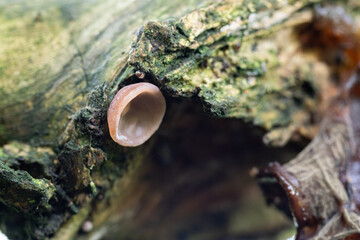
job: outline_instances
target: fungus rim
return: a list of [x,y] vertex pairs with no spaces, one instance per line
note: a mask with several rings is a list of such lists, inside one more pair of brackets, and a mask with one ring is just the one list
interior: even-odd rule
[[[132,84],[125,86],[118,91],[110,104],[107,115],[107,119],[111,138],[120,145],[128,147],[133,147],[141,145],[145,142],[157,131],[160,126],[165,113],[166,107],[165,99],[158,87],[153,84],[146,82],[139,82],[141,83]],[[142,135],[134,138],[120,129],[120,124],[128,112],[132,102],[136,99],[139,101],[139,96],[143,97],[145,96],[151,99],[151,107],[152,111],[155,115],[149,117],[153,122],[142,128],[143,134]]]

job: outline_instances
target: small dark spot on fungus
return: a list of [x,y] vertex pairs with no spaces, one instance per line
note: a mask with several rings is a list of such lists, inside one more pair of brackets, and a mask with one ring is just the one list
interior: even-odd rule
[[159,127],[165,113],[166,105],[165,99],[157,86],[143,82],[126,86],[119,90],[112,101],[109,108],[107,117],[110,134],[114,141],[123,146],[130,146],[132,147],[141,145],[150,138]]

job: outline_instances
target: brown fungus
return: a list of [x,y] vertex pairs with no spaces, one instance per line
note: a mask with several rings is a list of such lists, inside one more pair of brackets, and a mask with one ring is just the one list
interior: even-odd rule
[[110,135],[114,141],[123,146],[130,146],[132,147],[141,145],[150,138],[159,127],[165,113],[166,105],[165,99],[158,87],[152,84],[144,82],[133,84],[126,86],[119,90],[112,101],[109,107],[107,116]]

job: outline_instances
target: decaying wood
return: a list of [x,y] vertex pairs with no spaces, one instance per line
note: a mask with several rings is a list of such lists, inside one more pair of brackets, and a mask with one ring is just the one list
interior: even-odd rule
[[[331,98],[337,93],[337,85],[330,80],[331,68],[318,57],[303,50],[303,43],[296,33],[299,27],[312,22],[314,4],[326,2],[321,0],[305,1],[240,1],[230,0],[205,2],[201,1],[117,1],[113,0],[84,2],[70,0],[57,3],[39,0],[30,5],[25,1],[3,4],[1,14],[0,97],[0,185],[2,189],[0,196],[0,229],[14,239],[67,239],[94,238],[115,239],[132,237],[136,239],[213,239],[260,234],[258,229],[229,232],[229,226],[242,196],[251,195],[248,173],[251,166],[269,161],[268,156],[283,159],[295,151],[283,146],[290,140],[300,141],[314,137]],[[168,108],[163,125],[153,139],[140,147],[131,149],[119,146],[110,139],[106,123],[107,107],[115,94],[121,86],[146,80],[158,86],[166,97]],[[277,219],[273,229],[266,229],[266,221],[261,227],[264,233],[276,235],[273,231],[289,225],[273,212],[269,216]],[[282,147],[279,151],[264,147],[259,140],[259,132],[265,133],[264,140],[267,144]],[[84,221],[92,221],[94,228],[90,233],[81,228]],[[255,226],[266,215],[261,213],[253,222]],[[209,212],[217,217],[218,221],[208,220]],[[195,139],[203,144],[191,143]],[[225,119],[213,119],[211,115]],[[216,149],[228,149],[220,153]],[[205,202],[210,198],[214,204]],[[209,115],[200,113],[204,109]],[[213,133],[205,127],[212,127]],[[166,232],[159,226],[166,226]],[[195,218],[192,212],[199,213]]]
[[[333,105],[323,123],[319,135],[294,159],[282,167],[276,163],[272,163],[258,174],[262,188],[267,194],[267,199],[285,210],[289,215],[293,215],[299,228],[297,239],[344,239],[352,235],[360,232],[359,202],[359,174],[358,167],[359,161],[358,148],[358,134],[359,101],[357,97],[345,100],[340,98]],[[353,235],[356,240],[360,235]],[[360,80],[357,75],[356,81]],[[289,207],[286,206],[289,201]]]
[[[306,47],[315,47],[320,49],[320,56],[331,65],[339,83],[339,94],[332,102],[322,123],[320,132],[312,141],[298,156],[282,167],[277,163],[272,163],[266,168],[257,173],[260,184],[266,194],[267,200],[282,208],[289,216],[293,216],[298,228],[297,239],[360,239],[359,170],[360,159],[359,150],[360,82],[359,68],[360,58],[360,51],[359,36],[360,29],[350,16],[340,7],[329,6],[323,8],[319,7],[316,11],[313,22],[306,26],[306,31],[312,33],[306,40]],[[334,62],[334,56],[342,56],[343,60]]]

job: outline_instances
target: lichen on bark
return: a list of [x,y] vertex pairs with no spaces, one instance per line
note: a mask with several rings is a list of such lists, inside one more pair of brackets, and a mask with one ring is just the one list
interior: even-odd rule
[[[161,22],[149,22],[139,31],[137,38],[130,53],[129,62],[132,66],[154,77],[154,81],[172,96],[195,97],[200,98],[206,110],[217,116],[239,118],[251,122],[268,130],[285,129],[289,132],[288,137],[280,136],[285,139],[277,139],[269,133],[267,141],[276,145],[284,145],[292,134],[301,124],[308,124],[309,115],[303,112],[304,106],[309,112],[317,100],[316,97],[319,87],[312,70],[315,62],[296,53],[297,41],[289,41],[286,50],[282,48],[280,42],[284,39],[292,39],[292,28],[303,21],[309,21],[307,13],[297,13],[307,2],[299,2],[294,5],[289,5],[279,0],[267,5],[261,2],[245,1],[224,1],[190,13],[178,21],[172,20]],[[286,97],[294,88],[297,92],[292,98]],[[279,30],[277,24],[285,21],[284,30]],[[276,12],[284,13],[279,16]],[[287,22],[288,18],[294,18]],[[265,17],[267,21],[263,22]]]

